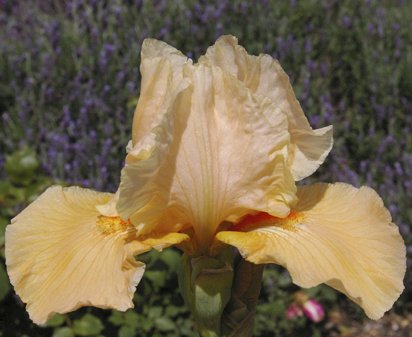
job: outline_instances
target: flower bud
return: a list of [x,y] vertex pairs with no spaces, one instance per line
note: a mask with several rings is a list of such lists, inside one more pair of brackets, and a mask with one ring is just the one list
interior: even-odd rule
[[219,255],[215,257],[205,256],[191,257],[186,254],[182,255],[182,269],[179,274],[179,287],[182,295],[186,303],[193,315],[198,331],[202,337],[214,337],[221,336],[221,327],[222,315],[225,308],[231,297],[232,284],[233,278],[233,249],[227,249]]
[[222,328],[223,336],[228,337],[251,337],[253,333],[254,322],[257,302],[261,287],[263,270],[263,265],[258,265],[248,262],[239,256],[235,263],[235,272],[232,290],[231,298],[225,309],[222,319]]

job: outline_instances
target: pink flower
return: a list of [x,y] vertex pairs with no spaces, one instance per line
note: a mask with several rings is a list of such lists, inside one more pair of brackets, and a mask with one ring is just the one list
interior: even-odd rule
[[301,291],[299,291],[294,294],[294,300],[287,310],[286,314],[286,318],[290,320],[304,315],[313,322],[317,323],[323,320],[325,316],[325,312],[322,305],[317,301],[313,299],[309,298],[307,294]]
[[286,319],[290,320],[303,316],[303,311],[299,305],[295,302],[293,302],[289,307],[286,312]]
[[323,308],[321,304],[317,301],[313,299],[309,299],[302,305],[303,311],[306,316],[312,321],[316,323],[317,323],[323,320],[325,316],[325,313]]

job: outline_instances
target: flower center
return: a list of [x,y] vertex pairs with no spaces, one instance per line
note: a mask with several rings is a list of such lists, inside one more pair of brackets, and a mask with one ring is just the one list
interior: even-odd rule
[[125,221],[123,220],[118,216],[111,217],[107,216],[99,215],[101,216],[98,216],[96,224],[99,229],[100,230],[105,234],[112,234],[120,232],[125,232],[132,228],[134,228],[130,221]]

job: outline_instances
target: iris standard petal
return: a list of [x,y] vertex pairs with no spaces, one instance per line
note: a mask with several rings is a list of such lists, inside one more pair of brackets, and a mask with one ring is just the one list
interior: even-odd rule
[[137,144],[144,136],[148,134],[153,127],[159,123],[162,117],[164,109],[163,108],[165,101],[169,100],[171,92],[176,88],[183,79],[183,66],[193,62],[185,56],[179,51],[164,42],[153,39],[145,39],[142,46],[141,55],[141,63],[140,68],[141,76],[140,97],[134,114],[132,131],[133,139],[133,145]]
[[[144,265],[134,259],[134,253],[124,236],[123,231],[114,230],[99,221],[100,214],[95,207],[110,201],[112,194],[96,192],[76,187],[66,188],[55,186],[49,188],[36,200],[12,220],[6,231],[6,263],[9,276],[16,292],[27,305],[27,310],[32,320],[38,324],[43,324],[55,313],[65,313],[86,305],[91,305],[103,308],[115,308],[119,310],[125,310],[133,306],[132,298],[136,287],[144,272]],[[118,229],[124,229],[124,223],[117,222]]]
[[169,206],[178,208],[188,223],[192,225],[197,235],[205,245],[210,241],[220,223],[229,218],[243,215],[252,209],[266,212],[279,216],[285,216],[289,211],[289,206],[295,199],[295,185],[285,161],[289,139],[286,116],[268,99],[263,97],[254,97],[242,83],[219,68],[197,65],[192,68],[191,78],[192,86],[183,93],[182,109],[177,112],[176,125],[179,142],[174,142],[170,166],[175,168]]
[[[158,109],[158,124],[153,125],[149,132],[136,143],[130,144],[126,160],[126,164],[121,173],[121,181],[119,189],[119,200],[117,204],[117,211],[123,219],[129,219],[143,235],[150,232],[158,222],[169,201],[170,186],[172,182],[174,167],[169,163],[165,165],[166,158],[171,155],[171,147],[175,139],[175,122],[177,110],[179,110],[180,102],[180,94],[188,87],[189,83],[187,80],[183,80],[175,86],[168,86],[168,91]],[[170,67],[169,71],[173,71]]]
[[332,125],[314,131],[310,126],[294,93],[288,77],[281,67],[277,60],[268,55],[262,54],[258,56],[249,55],[245,49],[238,45],[237,37],[231,36],[221,36],[213,46],[209,47],[205,55],[199,59],[199,63],[215,65],[220,67],[240,80],[255,94],[270,98],[279,109],[286,113],[288,120],[288,126],[291,137],[289,161],[295,180],[300,180],[312,174],[323,162],[332,147]]
[[142,77],[143,87],[135,118],[133,141],[129,146],[125,167],[122,172],[119,201],[116,207],[122,218],[131,220],[142,236],[156,229],[156,225],[164,227],[162,215],[171,210],[174,215],[178,214],[177,224],[169,224],[175,229],[193,227],[198,237],[202,237],[206,244],[211,240],[217,228],[222,221],[239,217],[253,210],[264,211],[277,216],[285,216],[289,211],[289,206],[295,199],[295,188],[293,178],[287,165],[289,140],[287,116],[267,97],[253,95],[245,85],[219,67],[198,65],[194,66],[177,50],[159,41],[149,40],[144,46],[142,52]]
[[344,183],[320,184],[298,188],[298,204],[288,218],[278,219],[262,214],[250,218],[237,225],[237,229],[246,232],[219,232],[217,238],[226,243],[237,247],[242,255],[248,260],[255,263],[277,263],[287,268],[296,284],[303,287],[312,287],[321,283],[325,283],[342,292],[363,308],[368,316],[373,319],[379,319],[384,312],[390,309],[403,290],[403,279],[405,272],[405,247],[396,225],[391,222],[391,216],[374,190],[364,187],[358,189]]

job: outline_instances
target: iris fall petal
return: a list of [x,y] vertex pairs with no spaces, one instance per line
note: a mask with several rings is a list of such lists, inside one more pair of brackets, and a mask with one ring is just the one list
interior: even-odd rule
[[103,308],[115,308],[123,311],[133,306],[132,298],[136,287],[144,272],[144,264],[136,261],[130,245],[125,242],[125,237],[120,232],[104,233],[97,225],[99,214],[95,206],[111,201],[112,194],[96,192],[75,187],[65,188],[55,186],[50,188],[12,220],[6,231],[6,257],[8,274],[16,292],[27,305],[27,310],[32,320],[38,324],[43,324],[55,313],[64,313],[86,305],[91,305]]
[[391,216],[374,190],[364,187],[358,189],[346,184],[319,184],[298,188],[298,202],[291,217],[271,220],[266,216],[262,222],[258,219],[252,227],[246,228],[246,232],[221,232],[216,235],[219,240],[237,247],[242,255],[248,260],[255,263],[277,263],[287,268],[296,284],[303,287],[312,287],[321,283],[325,283],[344,293],[355,302],[362,307],[370,318],[377,319],[390,309],[403,290],[403,278],[405,271],[405,247],[396,225],[391,222]]

